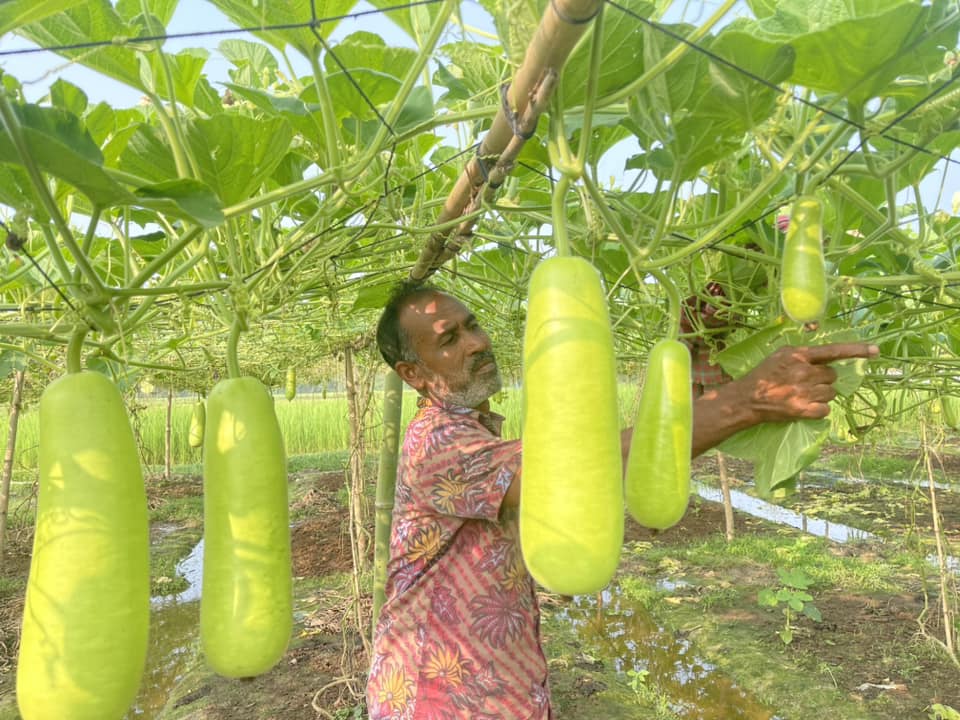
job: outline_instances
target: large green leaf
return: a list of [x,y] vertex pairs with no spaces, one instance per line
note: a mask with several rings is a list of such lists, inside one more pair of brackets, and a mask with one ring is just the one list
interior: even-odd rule
[[375,33],[360,31],[351,34],[331,48],[331,52],[325,55],[324,64],[328,73],[332,74],[344,69],[351,72],[357,69],[366,69],[389,74],[398,78],[404,78],[413,67],[418,55],[413,49],[387,46],[384,40]]
[[[705,165],[713,163],[741,147],[747,132],[770,116],[779,94],[775,86],[791,74],[794,51],[782,42],[758,39],[744,31],[742,23],[732,23],[716,37],[703,42],[723,62],[688,53],[629,102],[630,118],[624,124],[634,130],[647,151],[628,160],[627,168],[648,168],[664,179],[678,176],[682,180],[693,178]],[[649,65],[671,49],[662,38],[648,37],[643,51]],[[672,29],[677,34],[689,34],[690,26],[678,26]]]
[[129,21],[133,21],[145,12],[153,16],[164,26],[169,24],[179,4],[179,0],[116,0],[115,7],[120,16]]
[[0,204],[22,212],[42,222],[46,222],[49,218],[46,211],[33,194],[29,178],[26,171],[23,167],[0,162]]
[[211,228],[221,224],[224,220],[219,198],[207,185],[196,180],[184,178],[167,181],[159,184],[142,186],[134,190],[138,205],[172,216],[190,219],[205,227]]
[[370,5],[384,11],[381,16],[394,23],[408,34],[411,39],[418,41],[422,38],[424,30],[432,24],[443,8],[441,3],[411,7],[405,4],[398,3],[393,0],[368,0]]
[[42,47],[81,46],[76,49],[59,50],[58,53],[132,87],[143,90],[135,46],[109,45],[92,49],[85,46],[92,41],[102,41],[156,34],[158,20],[151,22],[149,31],[144,22],[127,22],[107,0],[88,0],[56,15],[20,28],[17,32]]
[[915,73],[925,75],[941,65],[944,48],[955,47],[957,40],[957,19],[937,25],[947,12],[948,3],[938,0],[931,5],[895,0],[853,0],[849,2],[812,3],[807,0],[785,0],[777,5],[776,12],[753,25],[751,30],[759,37],[789,41],[798,53],[791,81],[822,93],[841,93],[857,104],[882,93],[897,76]]
[[221,42],[218,47],[220,53],[236,67],[229,72],[232,81],[243,86],[255,86],[264,84],[265,74],[272,77],[272,72],[278,69],[278,62],[268,47],[261,43],[256,43],[239,39],[229,39]]
[[[83,127],[77,117],[59,109],[32,105],[18,105],[13,107],[19,123],[27,151],[40,170],[65,181],[85,194],[93,204],[103,207],[108,207],[129,202],[133,198],[104,171],[101,151]],[[0,162],[18,165],[24,164],[8,133],[2,133],[0,137]]]
[[35,0],[5,0],[0,3],[0,36],[29,23],[33,23],[64,12],[75,6],[87,2],[87,0],[46,0],[42,3]]
[[83,115],[87,108],[88,102],[87,96],[81,88],[59,77],[51,86],[50,91],[50,100],[52,105],[78,117]]
[[[335,114],[339,117],[350,116],[361,119],[370,119],[376,116],[369,104],[379,107],[394,98],[402,83],[399,79],[386,73],[363,68],[354,68],[349,77],[343,72],[332,73],[328,79],[328,87]],[[360,86],[359,91],[354,83]]]
[[[643,74],[644,67],[643,45],[645,34],[640,30],[639,22],[633,15],[607,8],[603,20],[602,56],[597,85],[597,98],[619,90]],[[583,105],[590,66],[591,42],[589,38],[574,49],[564,67],[562,85],[563,107]],[[628,0],[621,4],[635,14],[645,18],[654,13],[654,6],[643,0]]]
[[128,173],[153,183],[159,183],[178,176],[176,163],[171,149],[157,129],[144,123],[136,127],[116,165]]
[[[205,64],[210,54],[206,49],[193,48],[184,50],[174,55],[162,56],[157,52],[141,55],[141,75],[144,85],[153,90],[161,97],[170,99],[189,106],[194,104],[196,88],[202,77]],[[173,86],[168,88],[167,72],[164,66],[164,59],[169,70]]]
[[770,498],[773,492],[814,461],[828,437],[830,429],[830,419],[815,420],[801,420],[785,423],[766,423],[739,432],[720,445],[719,449],[731,455],[754,463],[754,480],[758,495],[764,498]]
[[187,134],[188,142],[198,166],[201,180],[214,189],[226,207],[248,198],[272,173],[286,155],[293,137],[291,126],[283,118],[256,119],[234,114],[223,114],[207,119],[198,119],[189,125]]

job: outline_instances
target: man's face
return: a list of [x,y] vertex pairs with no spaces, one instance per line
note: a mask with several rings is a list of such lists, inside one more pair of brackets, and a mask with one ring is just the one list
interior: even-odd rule
[[397,365],[397,371],[405,381],[421,393],[438,400],[465,407],[476,408],[484,405],[488,398],[503,386],[488,335],[482,330],[473,314],[461,303],[452,297],[441,293],[429,293],[415,296],[404,305],[399,316],[399,321],[418,360],[414,362],[401,361]]

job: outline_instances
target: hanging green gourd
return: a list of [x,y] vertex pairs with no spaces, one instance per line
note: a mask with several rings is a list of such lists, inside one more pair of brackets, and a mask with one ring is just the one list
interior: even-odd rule
[[941,395],[941,401],[944,421],[947,427],[954,430],[960,429],[960,398],[952,395]]
[[201,447],[203,443],[206,410],[204,400],[198,400],[194,405],[192,409],[188,438],[188,443],[190,447],[197,448]]
[[287,368],[285,380],[285,396],[286,400],[291,401],[295,398],[297,389],[297,379],[295,366],[292,365]]
[[[570,595],[596,592],[606,586],[616,569],[623,536],[622,456],[620,441],[614,348],[605,295],[599,273],[587,260],[563,255],[542,261],[532,273],[523,346],[522,455],[520,518],[520,540],[525,563],[536,581],[559,594]],[[554,212],[555,234],[563,233],[561,213]],[[563,234],[557,244],[561,253],[567,249]]]
[[150,606],[148,513],[138,450],[120,392],[110,380],[99,373],[80,370],[81,332],[68,353],[68,374],[50,383],[41,396],[39,411],[39,487],[36,522],[17,667],[17,701],[23,720],[121,720],[136,698],[147,654]]
[[690,352],[686,345],[675,339],[663,339],[655,344],[650,353],[638,411],[633,429],[625,479],[625,501],[631,516],[644,527],[662,530],[671,527],[683,517],[689,502],[692,431],[692,397]]
[[810,323],[818,321],[822,317],[827,299],[826,276],[822,237],[822,210],[819,200],[812,196],[801,196],[793,203],[781,260],[780,293],[783,309],[790,318],[799,323]]
[[236,321],[228,350],[229,377],[217,383],[208,396],[204,448],[204,558],[200,618],[201,647],[212,670],[226,677],[251,677],[264,673],[277,663],[286,650],[292,630],[292,577],[285,450],[270,391],[254,377],[241,377],[236,358],[236,345],[242,321]]

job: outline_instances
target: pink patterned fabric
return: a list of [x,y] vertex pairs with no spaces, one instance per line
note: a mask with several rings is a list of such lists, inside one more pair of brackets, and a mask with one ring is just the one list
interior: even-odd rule
[[500,439],[501,415],[442,405],[421,398],[418,412],[406,431],[397,482],[385,601],[376,630],[367,693],[369,720],[547,720],[551,718],[546,663],[539,640],[539,612],[533,582],[521,558],[516,511],[500,507],[503,497],[520,468],[520,442]]

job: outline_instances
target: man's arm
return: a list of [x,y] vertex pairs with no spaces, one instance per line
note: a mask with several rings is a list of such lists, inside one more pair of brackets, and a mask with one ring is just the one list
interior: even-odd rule
[[836,372],[828,363],[846,359],[877,357],[879,350],[876,345],[864,343],[837,343],[828,345],[804,347],[780,347],[745,376],[705,392],[694,404],[692,455],[694,457],[719,444],[737,432],[761,423],[823,418],[829,414],[829,402],[837,395],[833,384],[837,378]]
[[[819,346],[797,347],[782,347],[772,353],[745,376],[709,390],[696,400],[693,407],[692,456],[696,457],[740,431],[764,422],[781,422],[807,418],[823,418],[829,414],[829,402],[837,395],[833,385],[838,375],[828,364],[839,360],[876,357],[879,353],[878,346],[866,343],[837,343]],[[505,505],[518,505],[520,497],[520,479],[519,474],[512,483],[504,499]],[[627,428],[621,432],[621,450],[625,469],[630,446],[633,428]]]
[[[877,346],[865,343],[838,343],[811,347],[782,347],[772,353],[750,372],[741,378],[713,388],[695,400],[693,411],[692,456],[696,457],[740,431],[764,422],[782,422],[805,418],[823,418],[829,414],[829,402],[837,395],[833,383],[838,376],[828,363],[846,359],[875,357],[879,351]],[[632,427],[621,433],[621,448],[625,468],[630,447]]]

